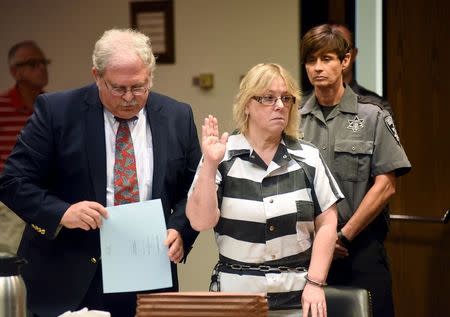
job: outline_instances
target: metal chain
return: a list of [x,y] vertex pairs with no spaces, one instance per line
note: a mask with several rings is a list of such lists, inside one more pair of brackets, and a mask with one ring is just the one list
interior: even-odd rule
[[298,273],[307,272],[307,268],[305,267],[296,267],[278,266],[260,265],[256,266],[246,265],[236,264],[222,263],[218,263],[235,270],[242,271],[242,270],[266,272],[275,272],[279,273],[288,272],[294,272]]

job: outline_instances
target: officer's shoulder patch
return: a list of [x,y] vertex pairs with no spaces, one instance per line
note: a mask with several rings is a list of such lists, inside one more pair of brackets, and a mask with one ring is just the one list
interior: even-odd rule
[[400,143],[400,141],[399,136],[395,127],[393,119],[391,115],[387,115],[389,116],[384,117],[384,121],[389,131],[393,136],[397,142],[399,145]]

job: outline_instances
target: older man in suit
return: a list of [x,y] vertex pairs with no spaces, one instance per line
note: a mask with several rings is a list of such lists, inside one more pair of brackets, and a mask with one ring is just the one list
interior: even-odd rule
[[[75,310],[83,307],[110,311],[113,317],[135,316],[136,293],[103,294],[100,260],[99,228],[108,214],[105,207],[136,201],[161,198],[167,226],[168,255],[172,263],[173,287],[165,290],[178,290],[178,285],[175,264],[185,258],[198,233],[191,228],[185,214],[186,196],[201,155],[191,106],[151,91],[155,60],[148,37],[136,31],[114,29],[105,32],[95,45],[93,56],[93,73],[95,84],[73,90],[39,96],[31,119],[22,131],[0,179],[0,200],[12,209],[27,223],[18,253],[30,262],[24,267],[23,276],[28,292],[28,307],[35,317],[56,316],[68,310]],[[132,169],[120,182],[122,167],[117,165],[123,155],[131,155]],[[126,154],[121,148],[125,142],[127,147]]]

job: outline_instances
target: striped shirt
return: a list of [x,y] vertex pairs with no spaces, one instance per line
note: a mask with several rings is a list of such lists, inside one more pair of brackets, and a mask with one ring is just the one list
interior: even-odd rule
[[0,172],[3,171],[5,162],[16,142],[17,136],[26,123],[32,112],[26,108],[16,87],[12,87],[9,91],[0,94]]
[[288,272],[266,272],[255,270],[236,270],[229,265],[271,266],[308,267],[311,256],[315,217],[341,199],[343,195],[316,148],[310,144],[285,137],[280,144],[272,161],[268,166],[264,162],[252,148],[245,137],[241,134],[229,136],[225,157],[219,165],[216,177],[217,191],[220,213],[220,219],[215,228],[216,241],[218,246],[220,262],[224,264],[218,266],[219,275],[212,278],[219,278],[221,291],[240,292],[262,292],[268,294],[270,308],[276,308],[300,304],[300,295],[305,283],[306,271]]

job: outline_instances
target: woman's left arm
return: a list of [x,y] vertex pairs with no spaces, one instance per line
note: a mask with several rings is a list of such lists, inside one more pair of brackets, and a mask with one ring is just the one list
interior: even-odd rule
[[337,208],[335,203],[315,218],[315,224],[316,232],[313,245],[312,255],[307,277],[307,282],[303,291],[302,298],[303,317],[309,316],[307,312],[311,311],[311,316],[326,316],[326,304],[323,286],[325,285],[328,272],[332,259],[337,236],[336,232],[337,222]]

